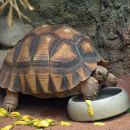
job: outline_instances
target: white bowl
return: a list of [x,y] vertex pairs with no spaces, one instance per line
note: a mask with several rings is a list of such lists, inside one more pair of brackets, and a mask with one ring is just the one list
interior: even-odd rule
[[69,99],[68,106],[68,113],[71,119],[75,121],[89,121],[105,119],[122,113],[126,111],[130,106],[129,98],[127,93],[125,89],[117,87],[108,87],[110,88],[105,88],[101,90],[99,95],[96,100],[92,101],[92,107],[94,111],[94,115],[93,117],[89,117],[88,112],[88,107],[86,103],[82,100],[81,95],[75,96]]

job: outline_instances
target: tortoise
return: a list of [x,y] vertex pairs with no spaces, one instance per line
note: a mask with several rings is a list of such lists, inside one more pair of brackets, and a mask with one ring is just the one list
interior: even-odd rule
[[19,92],[30,95],[42,98],[52,98],[57,97],[62,98],[74,95],[81,94],[83,95],[83,99],[90,99],[94,100],[97,96],[101,87],[101,83],[105,82],[109,82],[113,86],[115,86],[117,82],[117,78],[105,68],[103,66],[109,63],[101,57],[96,50],[92,45],[90,38],[71,28],[63,25],[58,27],[54,27],[50,25],[43,25],[32,30],[22,39],[18,41],[14,48],[10,50],[4,61],[0,74],[0,87],[6,89],[6,95],[3,102],[2,106],[9,111],[14,111],[18,105],[18,100]]

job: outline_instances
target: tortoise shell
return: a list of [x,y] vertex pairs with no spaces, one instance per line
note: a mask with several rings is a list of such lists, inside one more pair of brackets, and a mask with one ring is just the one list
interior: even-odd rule
[[50,94],[58,92],[63,92],[66,90],[70,90],[83,81],[87,79],[96,68],[98,62],[103,60],[102,58],[92,46],[89,38],[83,35],[69,27],[63,26],[56,28],[52,27],[48,25],[44,25],[37,28],[29,32],[23,39],[19,41],[17,45],[9,52],[4,61],[2,69],[0,73],[0,86],[14,92],[20,92],[28,94],[42,94],[40,93]]

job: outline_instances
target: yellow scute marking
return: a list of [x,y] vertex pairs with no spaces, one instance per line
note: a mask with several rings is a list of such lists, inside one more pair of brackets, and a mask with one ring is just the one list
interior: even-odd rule
[[36,28],[31,32],[37,33],[35,34],[40,34],[48,32],[51,30],[51,26],[47,25],[43,25],[41,26]]
[[66,61],[64,60],[70,61],[76,58],[78,56],[72,51],[72,47],[71,46],[64,43],[65,44],[62,44],[56,52],[57,53],[53,53],[55,54],[51,57],[51,60],[58,61]]
[[77,71],[77,72],[84,81],[86,78],[86,76],[82,67],[80,67]]
[[14,86],[15,88],[14,83],[16,79],[16,73],[14,71],[12,72],[10,77],[11,77],[10,83],[8,87],[10,90],[14,90],[13,89]]
[[11,49],[6,57],[6,60],[7,62],[12,64],[14,56],[14,49]]
[[54,38],[50,36],[46,36],[45,38],[43,37],[41,37],[41,40],[35,55],[34,56],[33,60],[38,60],[42,59],[49,60],[49,47],[54,39]]
[[76,35],[77,35],[80,33],[78,32],[77,31],[73,29],[68,27],[63,26],[61,27],[54,32],[55,33],[62,38],[71,39]]
[[29,85],[29,87],[34,95],[35,94],[37,93],[36,82],[36,74],[33,69],[32,67],[25,76]]
[[25,80],[24,73],[20,75],[19,76],[21,83],[22,91],[25,92],[26,88],[25,84]]
[[56,92],[60,92],[61,88],[62,79],[62,75],[58,74],[53,74],[52,72],[51,77],[53,82],[56,88]]
[[89,53],[89,52],[93,52],[93,50],[92,45],[87,41],[85,41],[81,43],[81,47],[84,52]]
[[84,62],[84,63],[89,69],[93,70],[97,68],[97,64],[95,63]]
[[20,51],[16,61],[19,62],[25,61],[29,61],[30,60],[29,47],[32,42],[33,37],[32,36],[28,36],[30,37],[27,37],[22,45],[22,47]]
[[69,86],[68,86],[70,90],[73,86],[73,74],[71,73],[67,73],[69,74],[66,74],[67,79],[69,84]]
[[70,33],[71,31],[68,29],[64,29],[65,34],[66,33]]
[[39,79],[42,89],[44,93],[50,93],[48,89],[49,85],[48,87],[49,83],[49,72],[48,71],[43,73],[38,73],[37,75]]

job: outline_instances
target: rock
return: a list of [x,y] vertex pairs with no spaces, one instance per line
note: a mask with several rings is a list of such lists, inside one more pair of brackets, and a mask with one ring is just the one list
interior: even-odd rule
[[11,27],[8,26],[7,21],[5,17],[0,17],[0,45],[4,46],[5,47],[12,47],[22,38],[31,30],[32,30],[33,27],[31,25],[27,24],[25,24],[21,22],[20,21],[15,19],[14,21],[13,19],[13,23]]

